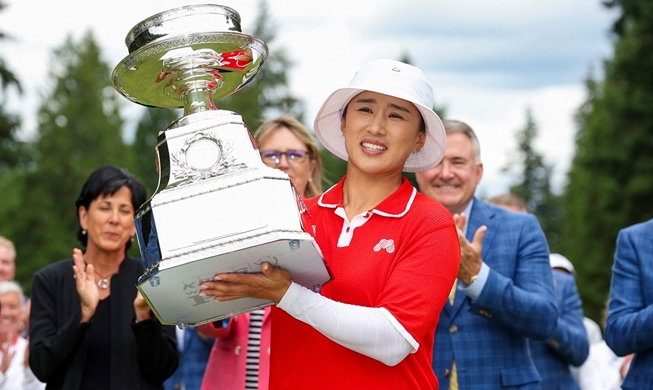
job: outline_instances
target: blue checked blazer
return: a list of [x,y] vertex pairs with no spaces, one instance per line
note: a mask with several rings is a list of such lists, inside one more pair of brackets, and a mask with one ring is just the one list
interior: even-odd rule
[[452,363],[456,359],[459,390],[520,389],[540,389],[540,377],[531,358],[527,338],[544,341],[551,337],[556,327],[557,311],[547,242],[538,222],[533,215],[512,212],[475,199],[468,221],[467,238],[471,241],[476,230],[483,225],[487,225],[482,247],[482,259],[490,268],[488,279],[478,299],[474,302],[461,291],[457,291],[453,306],[446,302],[437,327],[433,355],[433,368],[443,390],[448,390]]
[[205,337],[197,333],[196,329],[188,327],[184,331],[184,341],[183,350],[180,354],[180,364],[174,374],[164,382],[165,390],[177,390],[181,389],[181,382],[184,381],[186,390],[200,390],[202,381],[210,353],[215,339]]
[[589,353],[589,342],[583,322],[584,317],[581,300],[578,292],[574,276],[565,272],[553,269],[553,274],[556,298],[559,314],[557,326],[552,338],[546,342],[534,341],[530,340],[531,354],[536,367],[542,379],[542,389],[553,390],[580,390],[580,386],[572,375],[568,365],[579,367],[586,359]]
[[612,278],[605,337],[606,343],[619,356],[635,353],[631,366],[622,384],[622,389],[653,390],[653,219],[621,230],[618,236]]

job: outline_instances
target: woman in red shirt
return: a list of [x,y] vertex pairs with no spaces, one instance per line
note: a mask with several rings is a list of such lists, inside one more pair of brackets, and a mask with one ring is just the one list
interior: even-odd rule
[[347,174],[341,181],[321,195],[305,201],[308,211],[302,215],[304,227],[314,236],[334,277],[318,294],[293,282],[289,273],[264,263],[260,274],[218,274],[215,281],[203,283],[202,295],[213,296],[219,301],[250,297],[270,299],[278,303],[273,310],[270,379],[270,389],[366,389],[438,389],[437,380],[431,368],[433,338],[440,312],[446,301],[458,271],[460,252],[456,229],[450,213],[439,203],[419,193],[401,173],[426,170],[436,166],[443,157],[446,139],[442,123],[433,110],[433,92],[430,84],[418,68],[393,60],[379,60],[368,63],[357,72],[348,86],[335,91],[326,99],[315,120],[315,131],[322,144],[335,155],[348,161]]

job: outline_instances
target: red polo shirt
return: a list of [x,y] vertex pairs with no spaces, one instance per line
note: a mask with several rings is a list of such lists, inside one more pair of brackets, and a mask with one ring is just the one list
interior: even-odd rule
[[438,383],[431,366],[434,335],[439,315],[446,301],[459,267],[460,251],[456,230],[451,214],[441,205],[421,194],[405,178],[401,187],[373,209],[348,221],[343,210],[343,179],[321,196],[306,200],[307,213],[302,214],[305,229],[313,234],[334,277],[333,281],[324,286],[321,294],[335,301],[370,307],[383,307],[391,313],[419,345],[418,349],[393,368],[336,344],[311,327],[293,318],[280,309],[273,309],[270,389],[437,389]]

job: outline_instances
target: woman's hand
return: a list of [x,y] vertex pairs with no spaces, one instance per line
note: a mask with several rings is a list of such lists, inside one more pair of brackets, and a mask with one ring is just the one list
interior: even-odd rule
[[16,351],[9,351],[12,344],[12,341],[15,335],[13,332],[8,332],[7,336],[7,340],[1,345],[0,349],[0,353],[2,357],[2,360],[0,364],[0,370],[2,373],[6,373],[12,361]]
[[233,300],[246,297],[273,300],[276,304],[282,299],[292,282],[289,272],[273,267],[267,262],[261,265],[261,273],[252,274],[242,273],[237,273],[217,274],[214,281],[207,281],[202,283],[200,289],[200,296],[215,296],[214,301],[218,302]]
[[73,251],[73,259],[74,263],[73,268],[74,274],[76,281],[76,288],[80,298],[81,306],[81,321],[82,323],[90,321],[96,311],[100,298],[99,288],[95,282],[94,269],[92,264],[86,265],[84,259],[82,251],[76,248]]
[[137,322],[143,321],[152,318],[152,313],[150,308],[139,290],[136,297],[134,301],[134,308]]

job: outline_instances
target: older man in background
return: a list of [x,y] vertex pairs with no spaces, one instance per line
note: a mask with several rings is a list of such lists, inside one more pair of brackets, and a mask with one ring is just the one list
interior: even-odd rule
[[483,170],[478,139],[471,127],[461,121],[444,121],[447,136],[445,155],[439,166],[416,175],[421,192],[441,203],[451,212],[457,225],[461,251],[461,263],[457,280],[452,289],[449,302],[442,311],[436,332],[433,357],[433,368],[443,390],[472,389],[476,390],[511,389],[541,389],[539,375],[530,355],[528,339],[547,341],[553,335],[558,317],[546,239],[536,218],[529,214],[511,212],[475,198],[474,193],[482,177]]

